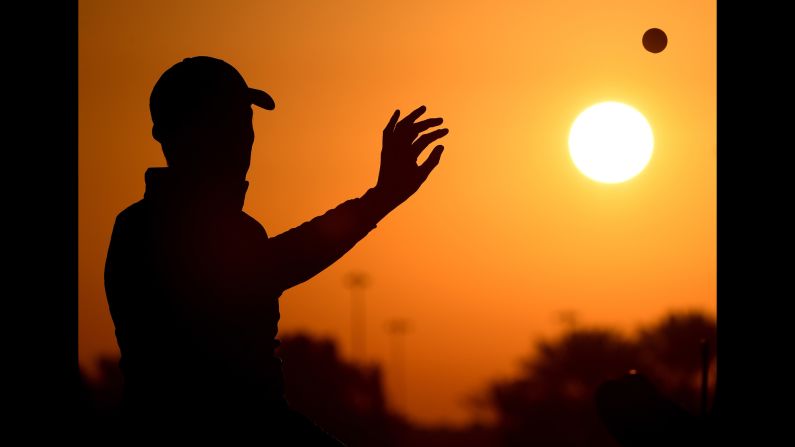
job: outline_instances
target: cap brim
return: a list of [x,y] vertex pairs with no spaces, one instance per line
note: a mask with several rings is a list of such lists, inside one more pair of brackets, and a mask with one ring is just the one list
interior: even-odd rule
[[271,96],[264,91],[251,88],[249,88],[249,96],[251,103],[265,109],[269,110],[273,110],[275,107],[275,103]]

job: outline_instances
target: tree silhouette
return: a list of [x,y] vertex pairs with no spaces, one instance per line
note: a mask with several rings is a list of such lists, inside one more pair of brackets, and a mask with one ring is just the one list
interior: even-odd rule
[[692,312],[668,315],[656,324],[640,329],[635,337],[628,338],[611,329],[572,327],[558,338],[536,342],[534,351],[522,363],[521,373],[518,377],[496,381],[487,387],[484,400],[496,413],[501,445],[508,446],[531,445],[560,446],[619,446],[618,442],[607,429],[595,404],[596,393],[602,384],[612,379],[617,379],[631,372],[648,378],[649,395],[660,396],[671,400],[667,414],[675,414],[683,408],[690,414],[697,414],[698,390],[700,339],[715,340],[716,329],[714,321],[704,315]]
[[[700,343],[702,339],[714,349],[716,338],[716,323],[704,315],[694,312],[668,315],[655,325],[640,330],[638,342],[644,366],[644,372],[660,389],[666,395],[691,413],[696,414],[700,412],[700,392],[701,382]],[[711,382],[714,382],[715,362],[713,357],[710,368]]]
[[616,332],[603,329],[573,329],[555,341],[543,340],[536,343],[536,354],[522,362],[522,371],[519,378],[495,382],[488,391],[488,399],[497,412],[502,445],[507,446],[532,445],[561,446],[588,445],[614,445],[610,436],[599,420],[591,399],[596,387],[605,380],[637,367],[639,355],[636,346]]

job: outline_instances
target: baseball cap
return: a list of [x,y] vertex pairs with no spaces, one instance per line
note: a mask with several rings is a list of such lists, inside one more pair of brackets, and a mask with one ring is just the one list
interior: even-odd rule
[[188,57],[172,66],[162,74],[151,92],[149,106],[154,127],[153,132],[156,138],[171,129],[200,118],[223,116],[229,111],[244,106],[256,105],[267,110],[272,110],[276,107],[274,101],[270,95],[264,91],[248,87],[241,74],[231,65],[223,60],[207,56]]

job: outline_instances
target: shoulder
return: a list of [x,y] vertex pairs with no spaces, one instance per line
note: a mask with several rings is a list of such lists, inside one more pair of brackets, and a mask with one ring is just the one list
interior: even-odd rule
[[123,210],[116,216],[114,224],[114,232],[122,231],[132,226],[135,226],[143,220],[147,212],[147,208],[144,199],[134,203]]
[[115,219],[110,236],[110,244],[109,251],[112,252],[126,251],[139,246],[144,237],[146,226],[147,205],[141,200],[134,203],[118,213]]
[[144,199],[142,199],[132,204],[120,212],[117,216],[116,220],[127,220],[134,219],[142,215],[146,212],[146,204]]

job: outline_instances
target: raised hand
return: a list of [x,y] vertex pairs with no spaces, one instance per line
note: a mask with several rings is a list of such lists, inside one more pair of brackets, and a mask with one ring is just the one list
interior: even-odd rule
[[447,134],[449,130],[445,128],[439,129],[420,135],[424,131],[440,125],[444,120],[441,118],[432,118],[421,121],[415,122],[426,110],[425,106],[421,106],[398,122],[400,111],[396,109],[383,132],[383,141],[379,174],[375,191],[394,208],[416,192],[439,162],[444,149],[443,145],[437,145],[422,165],[417,165],[417,160],[420,154],[432,143]]

